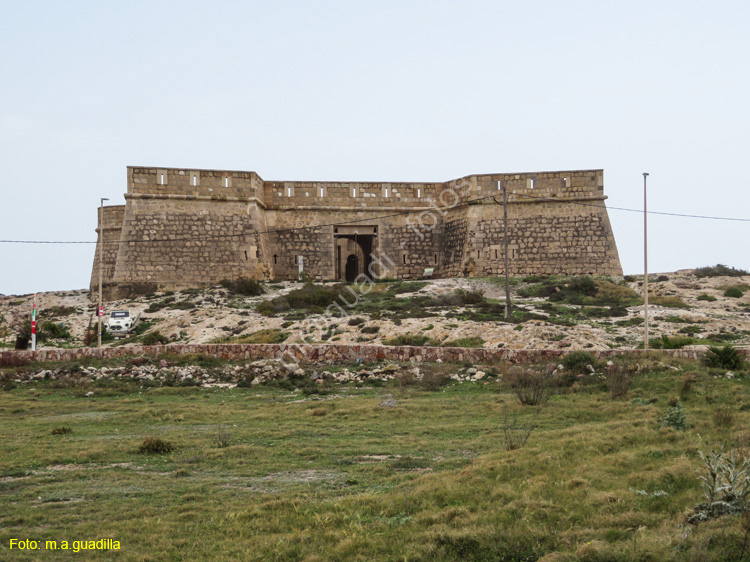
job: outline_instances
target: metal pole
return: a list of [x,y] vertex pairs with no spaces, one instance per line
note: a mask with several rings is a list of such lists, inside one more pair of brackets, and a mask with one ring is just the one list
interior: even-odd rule
[[36,350],[36,341],[37,337],[36,333],[37,329],[36,322],[37,294],[35,293],[34,295],[32,312],[31,329],[31,350],[34,351]]
[[98,303],[97,313],[98,319],[98,328],[97,349],[101,348],[102,324],[102,290],[103,268],[103,260],[102,256],[103,244],[103,202],[109,200],[106,198],[101,198],[100,202],[99,219],[99,230],[98,234],[99,254],[99,280]]
[[507,187],[503,181],[503,209],[504,231],[504,258],[505,280],[505,293],[506,297],[505,310],[505,320],[508,321],[511,316],[511,304],[509,286],[509,272],[508,249],[507,215]]
[[643,173],[644,183],[644,321],[644,349],[649,350],[649,326],[648,303],[648,270],[647,247],[647,178],[650,173]]

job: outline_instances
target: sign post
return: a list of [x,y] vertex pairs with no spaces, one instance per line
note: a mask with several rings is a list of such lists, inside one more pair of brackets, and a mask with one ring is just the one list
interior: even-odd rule
[[31,329],[31,347],[32,351],[36,351],[36,306],[37,294],[35,293],[34,295],[32,312]]

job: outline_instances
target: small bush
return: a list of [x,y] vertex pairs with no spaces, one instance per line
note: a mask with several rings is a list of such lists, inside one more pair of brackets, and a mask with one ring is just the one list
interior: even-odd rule
[[425,335],[419,334],[403,334],[383,341],[384,345],[395,346],[423,346],[432,343],[436,343],[432,339]]
[[361,333],[366,334],[374,334],[379,332],[380,328],[379,326],[366,326],[361,329]]
[[69,328],[65,325],[61,323],[49,322],[45,322],[43,327],[43,331],[47,339],[69,339],[72,337]]
[[606,373],[606,383],[613,399],[623,398],[626,397],[633,380],[633,375],[626,367],[612,364],[607,366]]
[[239,278],[235,280],[222,280],[219,284],[231,293],[246,296],[257,296],[263,294],[265,291],[261,284],[254,280],[246,278]]
[[503,445],[506,450],[515,450],[524,446],[535,427],[534,425],[528,424],[520,424],[517,413],[508,413],[507,407],[503,409],[503,418],[501,424],[501,436]]
[[248,335],[232,338],[224,338],[221,343],[261,344],[267,344],[282,343],[289,337],[289,333],[276,329],[262,329]]
[[731,345],[727,345],[722,347],[709,347],[704,359],[705,364],[709,367],[727,369],[739,369],[743,367],[744,361],[738,350]]
[[718,428],[728,428],[732,426],[735,419],[734,412],[728,405],[718,405],[713,412],[713,419],[714,425]]
[[550,369],[543,370],[531,368],[525,368],[518,366],[514,366],[509,371],[505,378],[506,382],[516,394],[521,404],[537,406],[537,405],[545,405],[555,390],[553,375]]
[[64,435],[72,433],[72,429],[70,427],[66,426],[60,426],[52,429],[51,434],[54,435]]
[[328,411],[324,408],[315,408],[310,410],[309,411],[309,415],[315,417],[321,417],[326,415]]
[[138,452],[142,454],[168,454],[174,451],[175,447],[170,443],[159,438],[147,437],[139,447]]
[[679,430],[684,430],[687,428],[686,415],[680,403],[676,403],[675,405],[670,407],[665,413],[661,419],[660,427],[670,427]]
[[734,298],[741,298],[744,294],[743,290],[739,286],[731,286],[726,289],[723,293],[725,297]]
[[561,362],[567,372],[568,371],[578,374],[584,374],[588,372],[587,367],[589,365],[595,366],[596,360],[590,353],[582,351],[575,351],[564,356]]
[[717,300],[717,298],[711,295],[709,295],[705,293],[703,293],[697,297],[697,300],[702,301],[704,301],[713,302]]
[[366,321],[363,318],[359,317],[353,317],[355,318],[350,318],[347,323],[350,326],[357,326],[362,324]]
[[143,345],[147,346],[168,344],[169,339],[158,331],[154,331],[149,333],[144,336],[143,341]]
[[479,348],[483,347],[485,342],[482,338],[477,336],[462,338],[445,342],[440,345],[443,347],[452,347],[475,348]]
[[688,304],[683,301],[680,297],[676,296],[671,296],[649,295],[649,303],[652,304],[669,308],[690,308]]
[[663,335],[658,339],[650,339],[649,344],[652,349],[680,349],[695,342],[692,337],[678,336],[671,337]]
[[738,277],[746,275],[750,275],[750,273],[741,269],[737,269],[720,264],[714,266],[701,267],[694,270],[694,274],[698,277],[712,277],[723,276]]

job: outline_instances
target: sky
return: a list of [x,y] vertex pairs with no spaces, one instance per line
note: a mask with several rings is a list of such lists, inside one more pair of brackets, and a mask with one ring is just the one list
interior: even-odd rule
[[[267,180],[370,181],[445,181],[466,175],[603,168],[610,217],[625,274],[643,273],[643,214],[618,209],[643,209],[643,172],[648,172],[648,211],[747,219],[734,221],[648,215],[649,272],[665,272],[720,263],[750,270],[750,188],[745,162],[750,152],[749,1],[596,0],[394,1],[211,1],[46,2],[29,0],[0,6],[0,240],[94,241],[99,198],[123,205],[127,165],[256,171]],[[0,294],[88,288],[95,244],[21,244],[0,242]]]

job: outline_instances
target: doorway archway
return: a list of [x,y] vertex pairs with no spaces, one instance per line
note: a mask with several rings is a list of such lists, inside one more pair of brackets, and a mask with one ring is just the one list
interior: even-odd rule
[[350,254],[347,258],[345,266],[345,280],[348,282],[354,282],[359,274],[359,258],[354,254]]

